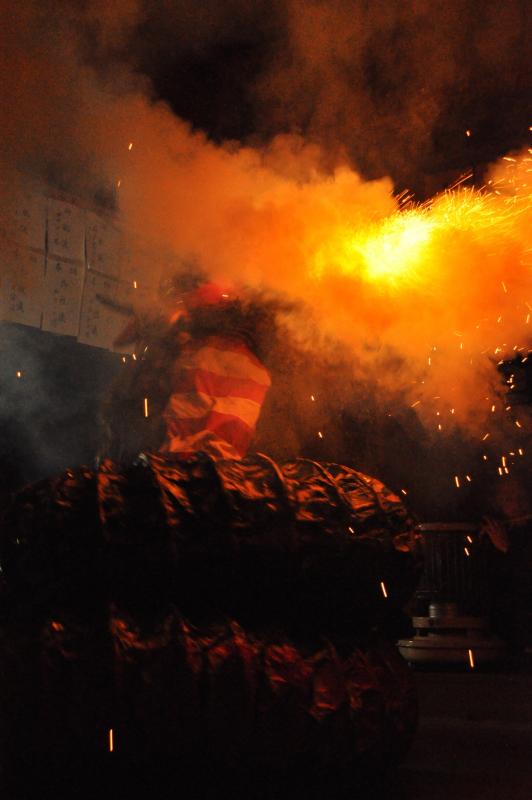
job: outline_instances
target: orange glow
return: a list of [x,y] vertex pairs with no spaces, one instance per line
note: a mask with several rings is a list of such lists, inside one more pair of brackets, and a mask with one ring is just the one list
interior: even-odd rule
[[468,651],[468,654],[469,662],[471,669],[475,668],[475,665],[473,652],[470,648]]
[[112,728],[110,729],[109,730],[109,752],[113,752],[114,750],[114,733]]
[[381,580],[380,587],[384,597],[387,598],[388,598],[387,590],[385,584]]
[[416,268],[422,264],[424,253],[424,246],[428,243],[432,228],[432,221],[414,210],[393,215],[375,226],[357,233],[348,234],[343,241],[339,241],[339,261],[340,269],[343,274],[359,273],[362,278],[371,282],[382,281],[393,287],[416,280]]
[[144,399],[144,415],[146,419],[149,416],[148,399],[146,396]]

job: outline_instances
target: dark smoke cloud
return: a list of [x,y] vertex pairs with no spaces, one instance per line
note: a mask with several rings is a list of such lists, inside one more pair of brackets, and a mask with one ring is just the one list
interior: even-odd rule
[[[338,152],[344,150],[355,165],[372,177],[389,174],[402,184],[419,180],[418,173],[455,167],[457,142],[464,143],[465,128],[477,133],[476,127],[490,119],[490,106],[502,104],[511,117],[523,142],[527,123],[525,109],[511,108],[517,93],[525,100],[529,76],[527,13],[530,4],[516,0],[505,3],[494,2],[399,0],[366,3],[343,0],[312,2],[289,0],[285,37],[278,45],[267,70],[257,83],[258,104],[266,110],[260,121],[271,129],[287,126],[301,131]],[[436,146],[448,151],[456,151],[438,156]],[[502,120],[494,118],[496,127]]]
[[299,0],[249,1],[131,0],[41,4],[31,1],[2,0],[3,14],[2,70],[4,95],[19,98],[18,108],[31,106],[31,131],[21,131],[10,103],[2,103],[3,147],[26,163],[35,140],[65,182],[76,183],[76,170],[65,167],[65,142],[73,162],[85,172],[106,172],[90,148],[90,113],[98,113],[92,83],[95,68],[102,91],[109,96],[137,89],[149,98],[167,100],[176,113],[217,140],[234,138],[261,146],[279,134],[296,134],[323,147],[329,169],[347,161],[367,178],[391,176],[397,185],[432,190],[462,168],[487,162],[524,143],[529,123],[530,71],[530,4],[524,0],[488,0],[480,5],[474,0],[374,0]]
[[[369,3],[356,0],[285,0],[281,2],[181,2],[150,2],[136,6],[136,20],[130,4],[115,13],[113,25],[96,25],[98,47],[92,48],[102,61],[121,58],[152,78],[155,89],[180,114],[219,139],[234,137],[263,142],[281,133],[295,133],[324,146],[332,166],[346,159],[369,179],[389,174],[397,184],[433,189],[421,176],[437,172],[443,182],[451,171],[492,160],[524,142],[529,122],[530,72],[530,5],[524,0],[488,0],[481,4],[474,0],[383,0]],[[465,130],[472,129],[472,137],[466,141]]]

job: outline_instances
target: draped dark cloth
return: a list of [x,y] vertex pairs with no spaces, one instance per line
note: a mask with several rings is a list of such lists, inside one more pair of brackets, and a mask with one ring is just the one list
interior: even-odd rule
[[415,730],[416,704],[411,675],[389,639],[397,616],[414,590],[420,571],[419,546],[412,521],[401,501],[380,482],[347,467],[301,459],[280,465],[260,453],[238,461],[221,461],[200,453],[187,458],[142,455],[125,467],[106,460],[97,471],[80,468],[30,486],[18,493],[4,513],[0,545],[2,596],[0,656],[6,699],[0,721],[3,764],[24,771],[26,762],[56,764],[112,758],[152,764],[162,758],[177,765],[202,762],[218,768],[284,770],[303,761],[321,769],[342,770],[361,763],[386,763],[403,755]]

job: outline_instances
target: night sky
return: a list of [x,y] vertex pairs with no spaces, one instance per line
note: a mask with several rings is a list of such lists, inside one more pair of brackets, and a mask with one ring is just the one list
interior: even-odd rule
[[475,168],[478,181],[486,164],[529,143],[532,89],[530,74],[530,4],[523,0],[507,2],[407,2],[365,3],[349,0],[345,2],[201,3],[150,3],[113,57],[126,59],[138,73],[150,79],[154,96],[167,101],[175,112],[218,143],[228,139],[263,144],[279,133],[296,133],[348,157],[353,167],[368,179],[390,174],[398,188],[411,187],[421,196],[443,189],[452,173]]

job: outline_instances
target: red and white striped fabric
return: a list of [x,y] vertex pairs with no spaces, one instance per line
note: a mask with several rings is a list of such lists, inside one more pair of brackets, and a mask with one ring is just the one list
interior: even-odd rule
[[265,367],[241,340],[220,336],[212,336],[197,342],[193,341],[185,345],[174,365],[173,386],[172,393],[163,414],[166,425],[166,438],[161,448],[162,452],[186,454],[204,450],[224,458],[240,458],[245,455],[249,447],[266,393],[271,383],[269,374]]

